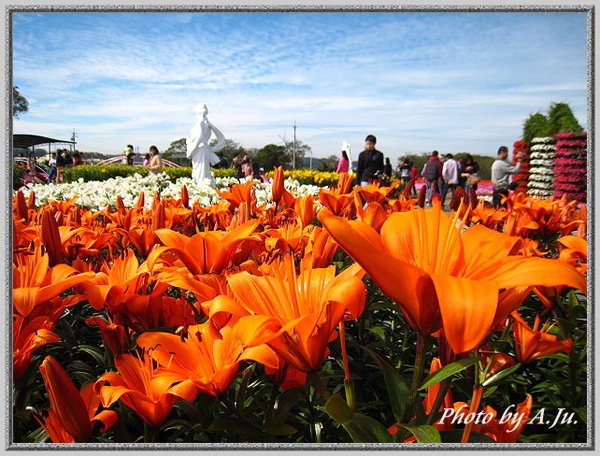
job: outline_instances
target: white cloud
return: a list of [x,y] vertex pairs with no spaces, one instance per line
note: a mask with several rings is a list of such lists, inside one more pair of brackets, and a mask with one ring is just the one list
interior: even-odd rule
[[[297,120],[299,137],[320,156],[337,153],[342,140],[352,141],[353,149],[361,148],[366,133],[377,133],[386,152],[397,155],[406,150],[448,149],[493,153],[499,143],[509,143],[520,136],[522,122],[532,111],[545,110],[551,101],[569,101],[581,123],[585,123],[585,22],[580,20],[581,30],[573,28],[578,22],[551,15],[490,15],[485,27],[475,20],[457,22],[456,16],[447,15],[279,15],[274,22],[268,14],[230,17],[223,15],[198,17],[188,14],[161,15],[114,15],[88,17],[86,24],[98,17],[96,28],[70,24],[46,29],[43,22],[51,15],[26,16],[15,23],[14,80],[30,103],[30,112],[14,122],[15,131],[67,137],[74,127],[79,133],[81,149],[119,152],[130,141],[145,149],[152,143],[163,149],[173,140],[186,135],[194,120],[193,107],[201,101],[209,106],[211,119],[228,137],[252,148],[279,141],[282,134],[291,139],[293,122]],[[556,64],[566,57],[569,64]]]

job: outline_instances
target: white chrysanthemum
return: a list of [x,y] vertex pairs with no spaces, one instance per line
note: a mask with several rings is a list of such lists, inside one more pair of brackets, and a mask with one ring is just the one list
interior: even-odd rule
[[548,136],[546,137],[537,137],[533,138],[531,142],[532,144],[539,143],[554,143],[556,138]]
[[553,165],[553,160],[547,159],[537,159],[529,161],[531,166],[548,167],[552,167]]

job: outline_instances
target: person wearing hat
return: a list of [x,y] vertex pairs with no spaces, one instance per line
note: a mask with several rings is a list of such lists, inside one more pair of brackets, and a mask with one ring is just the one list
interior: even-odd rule
[[365,140],[365,149],[359,155],[358,160],[356,181],[358,185],[364,186],[370,184],[377,179],[376,174],[382,175],[384,168],[384,157],[383,153],[375,149],[376,139],[375,135],[368,135]]

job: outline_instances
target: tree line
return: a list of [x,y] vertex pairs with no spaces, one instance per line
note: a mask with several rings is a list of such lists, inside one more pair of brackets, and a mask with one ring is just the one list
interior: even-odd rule
[[[286,168],[291,168],[294,162],[297,168],[307,168],[311,160],[313,164],[312,168],[322,171],[335,171],[340,156],[332,154],[324,158],[306,158],[312,155],[312,150],[310,146],[300,141],[287,141],[284,137],[283,144],[268,144],[259,149],[253,148],[245,148],[239,143],[231,139],[227,139],[224,148],[216,154],[221,158],[220,167],[230,167],[236,154],[242,156],[247,155],[252,158],[255,168],[261,167],[267,170],[271,170],[275,167],[282,165]],[[529,142],[535,137],[552,136],[560,131],[569,132],[579,132],[583,130],[567,102],[551,102],[546,115],[539,111],[531,114],[524,120],[523,125],[522,139]],[[172,142],[162,155],[165,159],[169,159],[179,164],[190,166],[190,161],[185,157],[186,147],[186,138],[180,138]],[[29,111],[29,102],[19,91],[17,86],[13,86],[12,95],[12,114],[16,118]],[[496,157],[471,154],[480,167],[480,174],[483,179],[489,179],[491,166]],[[419,171],[427,159],[428,153],[421,154],[405,154],[399,158],[398,165],[404,158],[414,163]],[[456,159],[462,158],[467,152],[454,154]],[[37,149],[35,154],[42,153],[42,149]],[[104,154],[92,153],[100,156]]]

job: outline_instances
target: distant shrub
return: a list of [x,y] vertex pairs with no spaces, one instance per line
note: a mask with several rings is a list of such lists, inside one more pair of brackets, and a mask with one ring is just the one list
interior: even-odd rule
[[[131,176],[137,174],[143,176],[147,176],[149,172],[145,167],[140,166],[118,165],[81,165],[64,170],[64,182],[73,182],[82,179],[85,181],[103,181],[111,178]],[[192,167],[187,167],[173,168],[167,167],[163,170],[169,177],[172,182],[183,177],[191,177]],[[235,169],[214,169],[212,171],[215,177],[230,177],[235,176]]]
[[13,187],[14,190],[18,190],[23,184],[24,177],[26,172],[26,169],[22,166],[17,165],[13,165],[12,169]]

